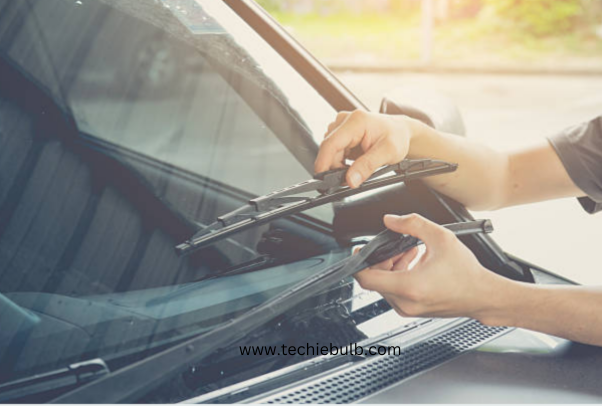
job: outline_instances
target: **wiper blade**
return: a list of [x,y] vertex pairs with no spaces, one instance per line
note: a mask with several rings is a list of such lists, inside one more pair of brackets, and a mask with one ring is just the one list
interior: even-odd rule
[[275,266],[278,262],[277,260],[267,255],[263,255],[254,259],[234,266],[228,269],[210,274],[197,279],[173,291],[162,296],[154,297],[146,302],[145,306],[149,307],[162,304],[167,303],[173,299],[180,297],[199,288],[201,283],[220,278],[240,275],[265,269],[270,266]]
[[68,390],[82,386],[109,373],[109,369],[103,360],[98,358],[83,362],[72,364],[64,368],[54,371],[35,375],[0,385],[0,403],[4,403],[36,395],[39,396],[45,393],[54,392],[58,390]]
[[[247,204],[231,212],[221,216],[213,223],[203,228],[188,240],[176,246],[176,251],[180,254],[187,254],[216,242],[238,232],[270,222],[282,217],[297,213],[367,191],[394,184],[424,177],[455,171],[458,165],[438,160],[424,159],[406,159],[397,164],[384,166],[378,170],[358,188],[353,189],[344,184],[345,178],[348,168],[336,169],[316,174],[314,178],[250,200]],[[300,195],[309,192],[317,192],[318,196],[312,197]],[[382,176],[389,173],[394,173],[389,176]]]
[[[198,363],[218,350],[226,348],[303,301],[329,288],[341,280],[354,274],[367,267],[404,252],[413,247],[418,245],[422,242],[414,237],[385,230],[375,237],[356,254],[340,261],[307,278],[260,305],[200,336],[194,338],[141,361],[116,371],[111,374],[53,400],[53,403],[110,403],[133,402],[162,382],[189,367]],[[489,219],[456,224],[444,225],[457,235],[463,235],[492,232],[493,227]]]

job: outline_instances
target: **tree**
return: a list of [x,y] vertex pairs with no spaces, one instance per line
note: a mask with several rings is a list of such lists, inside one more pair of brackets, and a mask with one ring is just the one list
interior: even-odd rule
[[503,23],[509,24],[514,29],[537,36],[543,36],[564,33],[575,28],[583,11],[582,0],[484,0],[485,8],[496,16]]

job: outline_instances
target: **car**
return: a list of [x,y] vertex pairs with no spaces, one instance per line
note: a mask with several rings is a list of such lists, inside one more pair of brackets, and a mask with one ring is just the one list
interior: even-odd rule
[[[261,196],[313,177],[313,163],[324,131],[338,112],[366,107],[252,0],[0,0],[0,402],[119,403],[190,403],[507,402],[600,402],[600,349],[525,330],[487,326],[465,318],[437,319],[400,317],[378,294],[364,290],[349,276],[325,283],[320,277],[381,231],[383,213],[418,213],[442,225],[474,220],[465,208],[416,179],[348,196],[307,210],[255,223],[258,216],[247,217],[248,227],[182,256],[175,249],[228,213]],[[531,283],[572,284],[568,280],[507,253],[488,235],[481,233],[460,237],[487,268],[506,277]],[[457,108],[435,94],[421,100],[404,93],[383,98],[382,113],[410,115],[440,129],[463,135],[464,128]]]

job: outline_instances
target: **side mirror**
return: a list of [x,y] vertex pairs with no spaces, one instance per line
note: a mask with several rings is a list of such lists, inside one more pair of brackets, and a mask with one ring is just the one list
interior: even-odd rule
[[460,111],[450,98],[436,91],[417,87],[406,86],[397,88],[385,95],[381,102],[380,109],[380,113],[396,115],[405,115],[417,119],[434,128],[441,131],[462,136],[466,136],[466,129]]

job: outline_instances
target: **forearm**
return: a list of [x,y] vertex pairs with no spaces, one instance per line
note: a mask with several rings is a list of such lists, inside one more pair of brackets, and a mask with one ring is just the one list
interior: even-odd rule
[[571,180],[553,148],[544,140],[533,146],[509,153],[495,150],[477,142],[455,135],[442,133],[412,119],[411,124],[414,128],[408,156],[424,158],[428,157],[458,163],[458,171],[426,179],[427,184],[442,193],[453,198],[472,210],[487,210],[563,197],[585,195]]
[[427,184],[439,192],[453,198],[471,209],[479,210],[499,208],[504,205],[510,171],[508,154],[493,149],[463,137],[439,132],[417,122],[411,122],[416,128],[413,133],[408,156],[412,158],[432,158],[457,163],[459,168],[454,172],[426,179]]
[[485,308],[477,318],[486,324],[495,325],[505,325],[525,328],[584,343],[602,346],[602,287],[561,286],[539,285],[515,282],[505,279],[494,283],[488,297],[482,297],[486,303]]

